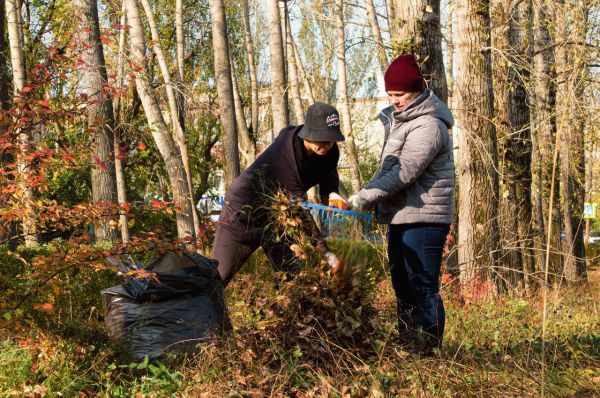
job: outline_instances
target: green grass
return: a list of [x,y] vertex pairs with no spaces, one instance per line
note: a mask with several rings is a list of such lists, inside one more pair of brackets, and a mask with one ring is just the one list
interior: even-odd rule
[[[113,275],[83,271],[60,276],[47,290],[39,289],[16,312],[11,306],[31,284],[32,270],[13,258],[0,254],[1,314],[10,314],[0,328],[0,397],[28,396],[99,397],[229,397],[297,396],[354,397],[533,397],[541,396],[542,354],[541,297],[508,297],[493,301],[466,304],[446,292],[447,326],[443,350],[434,358],[419,357],[394,344],[394,301],[381,247],[375,247],[366,242],[353,243],[333,242],[335,251],[355,268],[362,268],[360,283],[372,291],[352,308],[343,307],[344,300],[353,298],[335,297],[327,282],[319,282],[319,265],[312,265],[306,276],[277,290],[273,286],[269,267],[262,253],[257,253],[228,289],[228,305],[236,332],[192,355],[165,358],[158,362],[137,364],[129,362],[120,348],[112,344],[104,333],[99,290],[115,283]],[[549,397],[600,397],[600,271],[591,269],[589,285],[562,288],[550,291],[546,329],[544,375],[545,395]],[[55,307],[49,312],[32,309],[36,303],[50,297]],[[372,318],[372,328],[354,324]],[[20,252],[26,261],[36,253]],[[368,308],[376,309],[375,315],[364,315]]]

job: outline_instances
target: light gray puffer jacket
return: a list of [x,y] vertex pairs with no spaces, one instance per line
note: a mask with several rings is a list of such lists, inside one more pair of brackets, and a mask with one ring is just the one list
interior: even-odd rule
[[392,111],[389,133],[385,140],[381,158],[381,168],[365,188],[358,193],[364,208],[376,207],[377,222],[384,224],[403,224],[424,222],[449,224],[453,222],[454,204],[454,167],[452,143],[448,130],[453,124],[453,117],[447,106],[430,90],[426,89],[404,111]]

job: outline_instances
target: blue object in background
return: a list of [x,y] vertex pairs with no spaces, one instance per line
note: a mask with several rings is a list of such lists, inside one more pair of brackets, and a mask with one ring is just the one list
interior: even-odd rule
[[361,239],[376,240],[373,225],[374,220],[371,214],[339,209],[334,207],[327,206],[304,202],[301,202],[302,206],[306,207],[320,225],[322,229],[323,234],[327,237],[343,239],[352,239],[357,240]]

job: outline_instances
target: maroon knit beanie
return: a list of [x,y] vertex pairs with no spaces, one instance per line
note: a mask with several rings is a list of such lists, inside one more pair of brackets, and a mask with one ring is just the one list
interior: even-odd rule
[[391,62],[384,75],[385,89],[387,91],[422,92],[424,89],[424,80],[419,67],[412,53],[399,56]]

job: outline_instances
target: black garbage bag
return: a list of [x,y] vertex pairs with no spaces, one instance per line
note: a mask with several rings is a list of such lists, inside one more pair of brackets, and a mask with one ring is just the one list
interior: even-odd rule
[[112,339],[125,340],[131,357],[135,360],[142,361],[146,355],[152,359],[168,352],[180,352],[193,351],[200,343],[208,341],[230,326],[224,300],[224,291],[217,268],[217,262],[194,253],[187,253],[182,256],[172,253],[168,253],[147,266],[145,270],[154,273],[156,279],[151,277],[139,279],[128,277],[124,284],[106,289],[101,292],[105,310],[105,324]]

